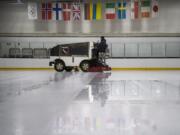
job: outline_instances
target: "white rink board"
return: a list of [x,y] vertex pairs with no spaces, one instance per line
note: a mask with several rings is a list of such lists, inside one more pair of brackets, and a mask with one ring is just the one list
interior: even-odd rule
[[[165,68],[179,68],[180,66],[180,59],[108,59],[107,62],[107,64],[113,68],[150,68],[154,67]],[[14,68],[12,67],[21,68],[49,68],[49,59],[29,59],[11,58],[0,58],[0,68]]]
[[49,66],[49,59],[24,59],[8,58],[3,58],[1,59],[0,60],[0,67],[5,68],[19,67],[20,68],[48,68]]

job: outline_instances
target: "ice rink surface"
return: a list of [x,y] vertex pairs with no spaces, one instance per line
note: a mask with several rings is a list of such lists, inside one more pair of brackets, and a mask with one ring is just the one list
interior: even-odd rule
[[110,73],[84,73],[80,72],[66,73],[57,73],[53,71],[0,71],[0,135],[180,135],[180,71],[113,71]]

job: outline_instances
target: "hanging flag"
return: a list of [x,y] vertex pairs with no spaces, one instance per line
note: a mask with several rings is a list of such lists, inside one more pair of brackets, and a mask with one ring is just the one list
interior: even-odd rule
[[126,4],[128,4],[124,1],[120,2],[118,2],[118,8],[117,12],[119,20],[120,19],[126,19]]
[[85,20],[100,20],[102,17],[102,13],[101,9],[102,11],[102,6],[101,2],[94,3],[90,2],[92,3],[85,3],[84,8]]
[[101,2],[97,2],[99,3],[93,3],[93,7],[92,11],[93,11],[92,15],[92,19],[95,20],[100,20],[102,16],[102,11],[101,13],[102,7],[102,6]]
[[150,16],[150,0],[141,0],[141,17],[144,18],[149,18]]
[[80,3],[73,3],[72,6],[73,20],[80,20],[81,16],[81,12]]
[[37,3],[33,2],[29,2],[28,5],[28,17],[30,20],[34,20],[38,19],[37,8]]
[[51,20],[52,18],[52,4],[50,3],[42,3],[42,19],[45,20]]
[[70,20],[71,12],[71,4],[69,3],[63,3],[63,17],[64,21],[66,21]]
[[159,8],[158,4],[158,0],[152,0],[152,14],[151,12],[152,16],[153,17],[157,17],[158,15]]
[[131,0],[131,19],[137,19],[139,16],[139,1],[137,0]]
[[116,17],[115,3],[106,3],[106,7],[105,12],[106,19],[115,19]]
[[63,19],[62,16],[62,4],[60,3],[52,3],[52,12],[53,10],[52,15],[52,19],[55,20],[62,20]]
[[84,19],[87,20],[91,20],[91,19],[92,13],[91,15],[92,11],[92,2],[91,4],[89,3],[85,3],[84,6]]

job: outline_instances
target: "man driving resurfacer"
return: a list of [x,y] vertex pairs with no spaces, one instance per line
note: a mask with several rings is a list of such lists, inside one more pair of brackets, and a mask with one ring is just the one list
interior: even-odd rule
[[105,64],[106,51],[108,46],[106,42],[106,40],[102,35],[100,43],[98,45],[98,58],[101,62]]

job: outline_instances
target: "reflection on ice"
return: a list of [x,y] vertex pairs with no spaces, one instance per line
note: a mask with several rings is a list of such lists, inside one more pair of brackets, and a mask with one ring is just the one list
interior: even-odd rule
[[140,133],[144,133],[148,130],[149,133],[155,133],[157,129],[157,125],[151,120],[150,119],[136,118],[128,119],[120,117],[109,117],[105,118],[101,117],[88,117],[90,116],[69,117],[65,116],[67,117],[59,117],[54,124],[54,133],[57,134],[83,134],[83,135],[91,133],[96,134],[101,133],[105,134],[110,133],[110,135],[112,135],[120,133],[132,133],[132,135],[133,135],[133,132]]
[[[154,134],[159,135],[164,135],[175,134],[180,133],[180,123],[176,119],[180,119],[179,114],[180,110],[179,106],[180,98],[180,80],[159,80],[155,79],[147,80],[109,80],[108,78],[111,74],[98,74],[84,90],[82,90],[76,98],[74,102],[68,109],[66,115],[60,117],[56,119],[57,121],[55,129],[59,130],[55,133],[65,134],[63,133],[72,134],[87,134],[100,135],[98,134],[107,135],[117,135],[121,134],[126,135],[150,135]],[[59,120],[61,124],[57,124]]]
[[[76,73],[57,73],[50,71],[52,72],[22,72],[13,74],[11,79],[10,75],[13,73],[7,72],[3,73],[3,78],[0,78],[0,133],[4,135],[19,135],[23,134],[28,135],[108,135],[179,135],[180,133],[180,83],[180,79],[179,72],[160,72],[159,75],[155,72],[112,72],[112,74],[102,73],[84,73],[80,72]],[[19,95],[13,94],[20,91]],[[7,94],[15,95],[17,96],[10,96]]]
[[83,90],[79,95],[76,100],[82,100],[81,96],[82,98],[87,97],[86,100],[87,100],[91,103],[96,100],[96,101],[100,101],[101,105],[104,106],[105,102],[114,101],[180,101],[180,81],[178,80],[123,80],[115,81],[107,80],[107,76],[103,78],[101,78],[98,82],[96,77],[88,86],[87,89]]

